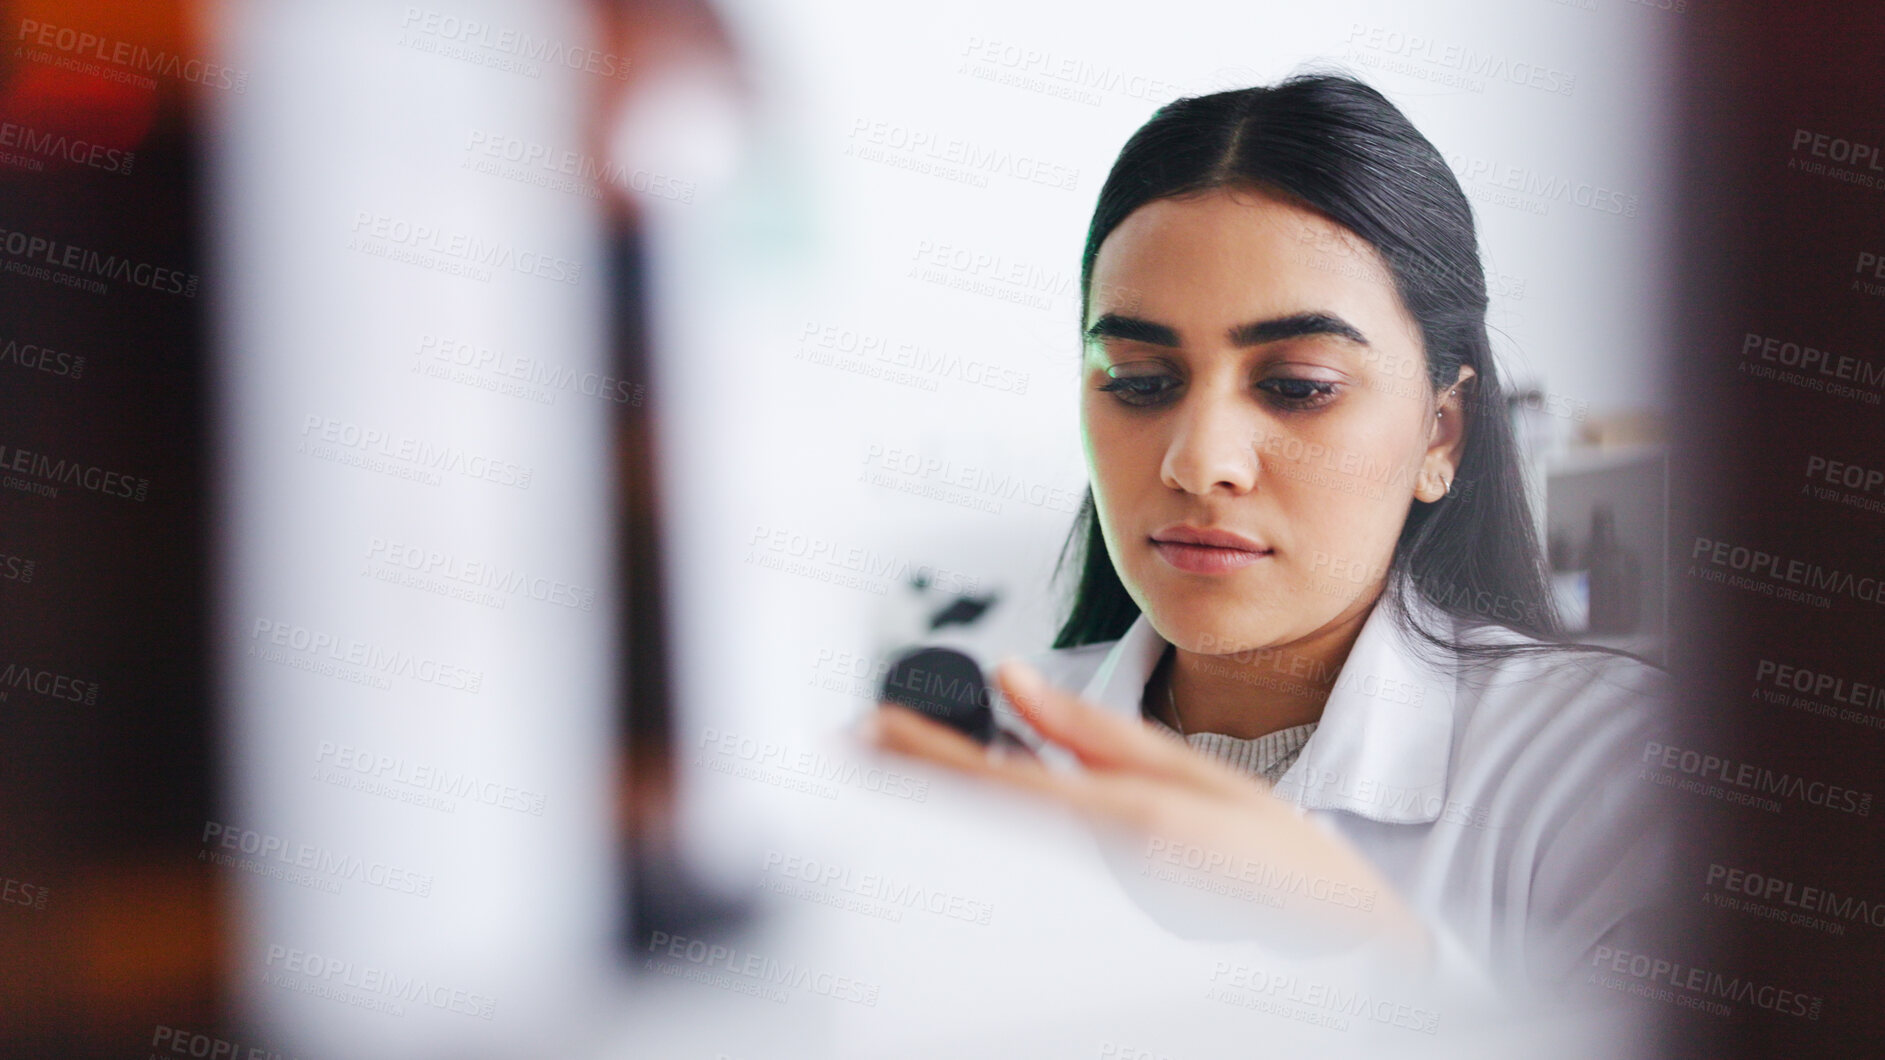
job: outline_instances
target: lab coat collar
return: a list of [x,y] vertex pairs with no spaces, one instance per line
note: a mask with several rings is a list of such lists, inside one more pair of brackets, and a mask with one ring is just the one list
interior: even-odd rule
[[[1434,665],[1417,652],[1409,636],[1394,624],[1392,593],[1383,595],[1366,620],[1327,700],[1319,725],[1276,787],[1276,794],[1305,809],[1346,811],[1383,823],[1421,824],[1437,820],[1445,803],[1457,680],[1450,668]],[[1142,613],[1109,651],[1082,693],[1090,702],[1138,718],[1144,689],[1169,644]],[[1450,618],[1416,598],[1412,604],[1423,627],[1452,631]]]

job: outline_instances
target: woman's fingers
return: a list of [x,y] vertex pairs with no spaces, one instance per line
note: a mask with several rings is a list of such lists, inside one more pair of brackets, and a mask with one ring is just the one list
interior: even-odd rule
[[988,771],[989,757],[983,747],[954,729],[934,721],[907,707],[890,703],[880,705],[873,717],[870,737],[879,747],[929,760],[965,772],[984,776]]
[[[879,748],[923,759],[1047,799],[1099,826],[1126,830],[1144,840],[1143,856],[1219,873],[1245,887],[1253,880],[1274,882],[1293,909],[1366,919],[1371,931],[1406,940],[1416,950],[1426,943],[1417,921],[1373,866],[1346,843],[1314,827],[1253,782],[1226,770],[1230,799],[1205,769],[1203,782],[1189,768],[1172,771],[1145,765],[1143,760],[1163,758],[1154,749],[1134,747],[1129,739],[1139,736],[1215,768],[1218,764],[1148,731],[1131,731],[1131,723],[1051,690],[1044,694],[1023,675],[1010,692],[1034,692],[1035,702],[1018,707],[1048,735],[1089,724],[1101,733],[1101,753],[1113,753],[1117,767],[1065,771],[1051,768],[1030,755],[994,753],[954,730],[906,707],[886,703],[873,714],[869,737]],[[1329,902],[1302,900],[1300,892],[1309,896],[1333,895]],[[1083,738],[1072,731],[1069,744]]]
[[876,711],[871,739],[882,748],[1044,796],[1092,820],[1148,834],[1199,841],[1220,833],[1224,820],[1235,819],[1274,837],[1287,850],[1306,828],[1282,803],[1264,797],[1226,801],[1213,791],[1181,779],[1137,770],[1065,771],[1050,768],[1031,756],[993,755],[957,731],[905,707],[887,703]]
[[[1180,779],[1137,770],[1065,771],[1049,768],[1034,756],[1014,754],[991,755],[978,744],[950,728],[905,707],[886,703],[876,712],[870,738],[880,747],[1044,796],[1092,820],[1144,832],[1180,833],[1192,822],[1205,818],[1208,807],[1226,805],[1218,793]],[[1273,815],[1247,801],[1235,804],[1252,823],[1290,817],[1279,802]]]
[[1139,771],[1180,780],[1223,796],[1244,799],[1262,790],[1260,783],[1234,772],[1177,741],[1160,736],[1140,721],[1124,718],[1087,703],[1072,694],[1052,686],[1036,670],[1021,661],[1009,660],[998,667],[996,675],[1004,694],[1042,736],[1071,750],[1089,769]]
[[991,754],[1008,754],[1019,755],[1038,760],[1039,757],[1035,750],[1007,729],[998,727],[990,745]]
[[1022,662],[1010,660],[997,667],[996,678],[1005,696],[1042,736],[1070,749],[1088,768],[1107,768],[1168,766],[1177,748],[1168,741],[1157,741],[1144,726],[1087,705],[1073,695],[1051,685],[1036,670]]
[[1158,799],[1160,787],[1171,783],[1127,774],[1101,775],[1050,769],[1031,754],[992,754],[954,730],[905,707],[885,703],[875,714],[870,738],[881,748],[923,759],[963,772],[1043,795],[1085,815],[1128,826],[1146,828],[1168,817]]

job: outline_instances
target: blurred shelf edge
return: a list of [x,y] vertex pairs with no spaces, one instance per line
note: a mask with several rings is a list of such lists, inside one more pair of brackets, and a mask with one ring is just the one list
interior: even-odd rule
[[1583,446],[1570,448],[1553,453],[1544,460],[1543,469],[1546,479],[1610,470],[1635,464],[1661,461],[1666,456],[1666,448],[1660,444],[1640,443],[1607,447]]

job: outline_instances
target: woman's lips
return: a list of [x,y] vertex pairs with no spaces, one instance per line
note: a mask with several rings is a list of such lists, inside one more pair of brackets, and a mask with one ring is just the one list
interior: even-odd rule
[[1268,551],[1261,552],[1248,550],[1189,544],[1154,539],[1153,544],[1159,555],[1168,563],[1177,569],[1192,573],[1207,574],[1221,574],[1239,570],[1271,555]]

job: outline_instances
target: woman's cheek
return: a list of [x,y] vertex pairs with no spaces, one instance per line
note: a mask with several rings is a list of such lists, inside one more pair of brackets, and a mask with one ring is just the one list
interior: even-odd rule
[[1146,446],[1118,436],[1117,432],[1090,431],[1087,448],[1089,456],[1089,479],[1095,490],[1102,516],[1129,513],[1143,506],[1137,503],[1147,498],[1153,490],[1161,488],[1156,454],[1149,453]]
[[1287,489],[1288,539],[1294,543],[1291,585],[1314,599],[1333,601],[1346,595],[1345,590],[1379,564],[1380,541],[1377,526],[1386,517],[1378,502],[1361,493],[1299,478],[1277,488],[1280,493]]

